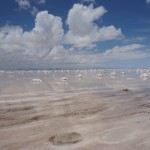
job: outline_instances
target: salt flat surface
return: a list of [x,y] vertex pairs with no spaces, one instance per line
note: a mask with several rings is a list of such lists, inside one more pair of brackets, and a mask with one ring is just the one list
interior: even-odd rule
[[[140,78],[141,72],[136,70],[115,70],[117,75],[111,76],[110,75],[114,70],[73,70],[33,71],[1,71],[0,74],[0,150],[71,150],[142,150],[150,150],[150,78]],[[149,70],[142,70],[142,72],[149,72]],[[127,88],[129,91],[122,91]]]

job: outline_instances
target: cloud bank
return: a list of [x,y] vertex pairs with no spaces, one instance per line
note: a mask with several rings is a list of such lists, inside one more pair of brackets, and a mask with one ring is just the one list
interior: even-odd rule
[[[93,5],[85,6],[82,4],[75,4],[68,13],[67,22],[68,28],[67,32],[64,31],[63,26],[63,22],[61,18],[48,13],[48,11],[35,12],[37,13],[35,20],[35,25],[31,31],[24,31],[22,27],[18,26],[11,26],[7,25],[0,28],[0,59],[1,69],[5,68],[6,69],[31,68],[44,68],[49,67],[54,64],[66,64],[73,63],[77,64],[82,63],[98,63],[105,62],[110,60],[119,59],[132,59],[143,58],[149,56],[149,53],[143,52],[144,46],[139,44],[135,44],[120,46],[116,46],[103,52],[91,53],[86,52],[81,54],[82,49],[83,50],[91,49],[91,52],[96,47],[98,42],[121,39],[123,36],[121,29],[117,29],[114,25],[108,26],[99,26],[96,22],[108,11],[102,6],[95,8],[94,9]],[[27,2],[22,3],[22,1],[16,0],[20,3],[20,7],[25,8],[29,7],[28,0],[24,0]],[[43,0],[39,2],[44,2]]]
[[6,58],[10,60],[9,62],[5,61],[3,62],[8,64],[9,63],[15,61],[20,57],[23,61],[31,62],[32,63],[38,61],[38,59],[44,59],[50,53],[53,48],[59,47],[59,45],[61,45],[63,41],[64,31],[62,27],[62,21],[60,17],[54,16],[50,14],[49,15],[47,11],[43,11],[38,13],[35,19],[35,26],[32,30],[28,32],[24,31],[21,27],[17,26],[10,26],[6,25],[6,26],[0,28],[0,50],[1,52],[0,57],[2,57]]

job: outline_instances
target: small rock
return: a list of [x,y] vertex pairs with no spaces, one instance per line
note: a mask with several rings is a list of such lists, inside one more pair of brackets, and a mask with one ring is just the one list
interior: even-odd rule
[[121,91],[127,92],[130,90],[126,88]]

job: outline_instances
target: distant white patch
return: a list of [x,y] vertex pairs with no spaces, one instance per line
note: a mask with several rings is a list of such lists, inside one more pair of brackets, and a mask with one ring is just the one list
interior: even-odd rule
[[36,16],[39,11],[34,5],[31,11],[31,14],[34,16]]
[[38,78],[34,78],[33,80],[32,78],[32,82],[37,83],[41,83],[42,81],[42,80]]
[[148,80],[146,79],[150,78],[150,73],[144,73],[140,75],[140,78],[144,80]]
[[36,3],[39,4],[45,4],[46,2],[46,0],[36,0]]
[[78,74],[76,77],[79,79],[83,78],[82,74]]
[[63,77],[59,79],[62,81],[67,81],[67,77]]
[[81,2],[86,2],[95,3],[95,0],[81,0]]

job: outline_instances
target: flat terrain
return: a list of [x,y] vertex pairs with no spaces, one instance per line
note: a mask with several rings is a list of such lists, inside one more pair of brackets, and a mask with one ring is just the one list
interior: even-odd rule
[[[98,71],[80,71],[83,77],[79,79],[75,77],[79,74],[73,71],[71,72],[57,72],[53,71],[49,72],[24,71],[6,72],[1,73],[0,78],[0,150],[150,150],[150,80],[141,80],[138,75],[126,71],[125,75],[122,77],[119,70],[117,77],[109,78],[110,70],[104,73],[102,78],[97,78]],[[56,82],[60,82],[60,78],[65,76],[68,80],[60,84]],[[32,78],[38,78],[42,80],[42,82],[32,82]],[[127,88],[129,90],[122,90]]]

